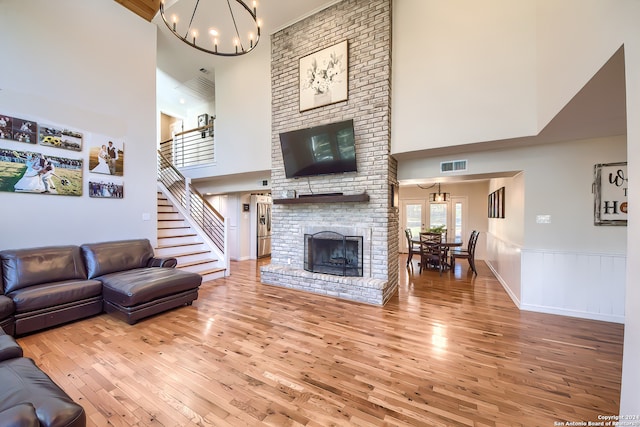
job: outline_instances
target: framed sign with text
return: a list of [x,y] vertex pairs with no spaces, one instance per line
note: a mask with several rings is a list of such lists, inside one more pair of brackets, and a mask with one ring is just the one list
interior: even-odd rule
[[628,189],[627,162],[618,162],[620,163],[598,164],[594,165],[594,225],[627,225],[627,193]]

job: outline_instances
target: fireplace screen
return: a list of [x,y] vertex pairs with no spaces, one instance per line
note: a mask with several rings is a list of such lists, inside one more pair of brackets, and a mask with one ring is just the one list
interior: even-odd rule
[[304,235],[304,269],[308,271],[313,272],[340,276],[363,277],[363,240],[362,236],[345,236],[335,232],[323,231],[318,233]]

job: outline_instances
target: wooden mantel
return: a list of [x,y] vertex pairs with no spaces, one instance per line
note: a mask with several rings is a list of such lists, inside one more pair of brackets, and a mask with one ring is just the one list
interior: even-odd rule
[[342,195],[322,195],[322,194],[310,196],[305,196],[293,198],[277,199],[272,200],[274,204],[300,204],[323,203],[337,203],[360,202],[367,202],[371,199],[367,193],[360,193],[362,194]]

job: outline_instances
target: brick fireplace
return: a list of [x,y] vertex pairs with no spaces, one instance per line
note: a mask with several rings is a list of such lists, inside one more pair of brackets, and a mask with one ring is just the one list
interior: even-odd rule
[[325,230],[318,232],[304,235],[304,270],[314,273],[319,273],[347,277],[363,277],[363,257],[364,249],[363,240],[364,236],[360,235],[346,235],[338,232]]
[[[272,194],[274,198],[271,263],[260,270],[262,283],[302,290],[381,306],[395,293],[398,283],[398,209],[391,206],[391,185],[397,183],[397,162],[390,154],[391,0],[345,0],[272,35]],[[286,179],[279,139],[279,133],[353,118],[356,147],[357,172],[316,176],[296,179]],[[302,112],[299,112],[299,58],[344,40],[348,40],[348,100]],[[361,250],[357,263],[358,274],[336,275],[331,267],[340,267],[340,263],[355,263],[351,257],[334,255],[325,267],[308,272],[308,236],[323,232],[356,237]],[[293,190],[299,195],[326,193],[342,193],[346,196],[326,201],[311,197],[297,199],[295,203],[277,203]],[[349,251],[353,251],[354,243],[349,243]],[[366,195],[350,199],[350,195]]]

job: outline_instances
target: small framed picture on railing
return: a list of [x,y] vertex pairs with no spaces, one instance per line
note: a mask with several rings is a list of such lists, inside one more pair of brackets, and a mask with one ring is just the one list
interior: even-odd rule
[[204,113],[206,114],[203,114],[198,116],[198,127],[203,127],[208,125],[208,114]]

